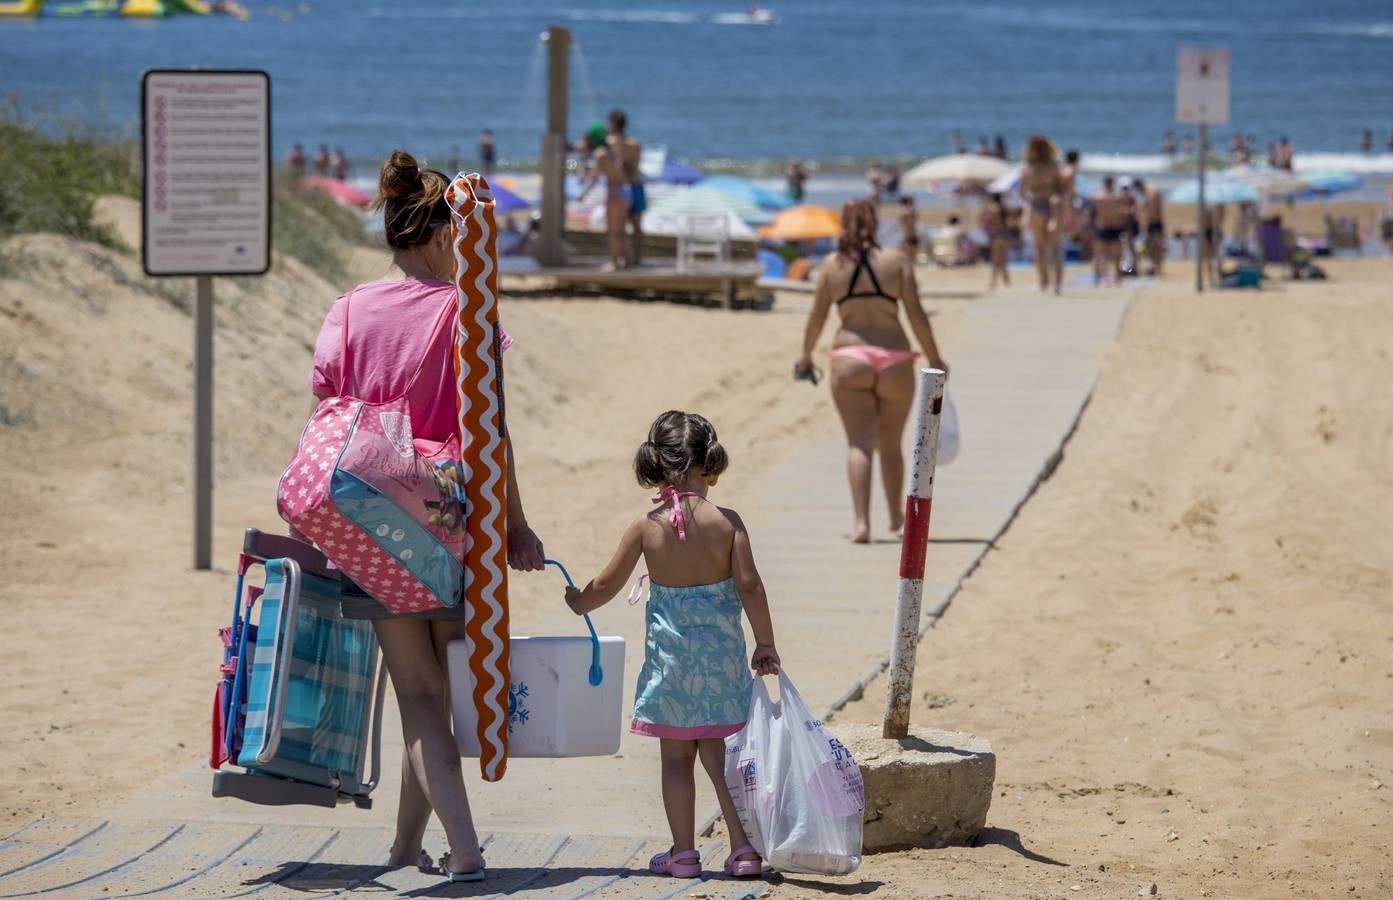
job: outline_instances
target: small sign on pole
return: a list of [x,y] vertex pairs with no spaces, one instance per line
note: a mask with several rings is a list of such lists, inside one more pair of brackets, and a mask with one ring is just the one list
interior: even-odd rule
[[1229,120],[1230,94],[1230,52],[1228,48],[1180,47],[1177,58],[1176,121],[1183,124],[1198,124],[1198,158],[1197,251],[1196,291],[1203,291],[1203,276],[1207,255],[1211,251],[1207,237],[1204,192],[1206,158],[1208,150],[1207,125],[1224,124]]
[[262,275],[270,268],[271,214],[270,99],[269,75],[263,71],[223,70],[149,70],[142,77],[141,103],[143,148],[142,265],[151,276],[197,276],[194,313],[194,567],[211,569],[212,477],[212,433],[213,275]]

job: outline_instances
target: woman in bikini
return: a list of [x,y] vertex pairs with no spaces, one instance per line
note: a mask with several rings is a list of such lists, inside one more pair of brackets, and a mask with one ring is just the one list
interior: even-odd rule
[[1050,290],[1053,276],[1053,290],[1057,294],[1061,291],[1062,271],[1062,258],[1060,252],[1060,227],[1066,193],[1066,184],[1057,160],[1056,149],[1050,140],[1042,134],[1036,134],[1029,139],[1024,156],[1024,166],[1020,181],[1020,193],[1029,211],[1029,223],[1033,238],[1040,291]]
[[812,371],[812,353],[834,303],[842,319],[829,354],[832,394],[848,437],[848,476],[852,495],[854,519],[851,541],[868,543],[872,457],[879,450],[892,532],[903,525],[903,473],[902,434],[915,394],[914,352],[899,317],[903,306],[912,333],[930,365],[948,370],[938,351],[930,323],[920,301],[912,261],[902,253],[882,250],[876,240],[878,225],[875,207],[865,199],[853,199],[843,206],[837,251],[822,263],[796,373]]

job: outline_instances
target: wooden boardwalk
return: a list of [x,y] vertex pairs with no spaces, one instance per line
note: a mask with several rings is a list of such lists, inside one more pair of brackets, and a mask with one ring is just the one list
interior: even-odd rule
[[[400,736],[387,729],[384,776],[375,811],[259,807],[208,797],[210,771],[196,764],[162,779],[109,811],[104,819],[42,819],[0,838],[0,900],[9,897],[247,896],[274,897],[372,892],[411,896],[628,897],[749,897],[773,890],[779,876],[743,883],[713,875],[728,851],[716,838],[701,844],[709,879],[690,883],[646,875],[646,859],[666,846],[666,823],[653,783],[658,764],[655,742],[626,740],[618,758],[515,761],[501,784],[470,783],[471,800],[482,825],[506,825],[508,831],[489,834],[486,850],[491,876],[481,885],[449,885],[413,869],[389,870],[380,864],[390,843]],[[962,418],[962,456],[937,477],[923,625],[928,627],[1054,464],[1087,400],[1126,308],[1129,293],[1104,291],[1069,298],[1008,294],[972,302],[952,348],[952,392]],[[785,666],[814,710],[832,710],[882,667],[890,644],[899,545],[890,541],[852,549],[842,538],[849,524],[844,473],[845,446],[838,424],[830,415],[807,436],[801,449],[768,476],[747,516],[775,608]],[[607,616],[601,630],[625,636],[628,673],[636,672],[642,656],[642,616]],[[558,607],[515,622],[517,633],[568,633],[574,618]],[[709,786],[699,794],[699,814],[715,811]],[[444,848],[443,834],[430,832],[427,847]],[[836,886],[841,893],[860,892],[853,882]]]

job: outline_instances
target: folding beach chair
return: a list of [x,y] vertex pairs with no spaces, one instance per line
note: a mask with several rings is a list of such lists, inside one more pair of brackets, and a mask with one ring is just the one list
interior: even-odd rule
[[[247,529],[240,562],[232,625],[224,631],[225,657],[214,712],[214,741],[210,762],[216,770],[211,794],[266,805],[311,805],[331,807],[350,800],[361,808],[371,808],[370,794],[379,781],[382,710],[387,676],[370,622],[342,619],[339,609],[340,582],[322,554],[304,542]],[[258,564],[266,571],[264,588],[247,587],[245,575]],[[244,769],[240,772],[220,769],[229,762]]]

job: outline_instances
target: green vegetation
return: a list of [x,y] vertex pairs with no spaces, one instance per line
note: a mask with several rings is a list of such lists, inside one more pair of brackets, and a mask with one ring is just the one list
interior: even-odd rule
[[[0,111],[0,160],[4,160],[0,189],[0,240],[23,233],[55,233],[132,253],[112,230],[92,220],[96,198],[112,194],[138,198],[140,187],[138,146],[128,141],[106,140],[74,132],[52,137],[24,122],[12,111]],[[273,194],[273,246],[276,254],[292,255],[330,281],[341,281],[347,270],[349,246],[367,241],[359,214],[340,205],[324,193],[277,182]],[[21,261],[0,255],[0,273],[20,271]]]
[[125,250],[116,233],[92,221],[94,199],[106,193],[136,197],[139,184],[131,159],[131,147],[126,144],[93,141],[72,136],[48,137],[12,120],[0,119],[0,159],[5,160],[4,177],[0,179],[0,239],[21,233],[44,232],[60,234]]

